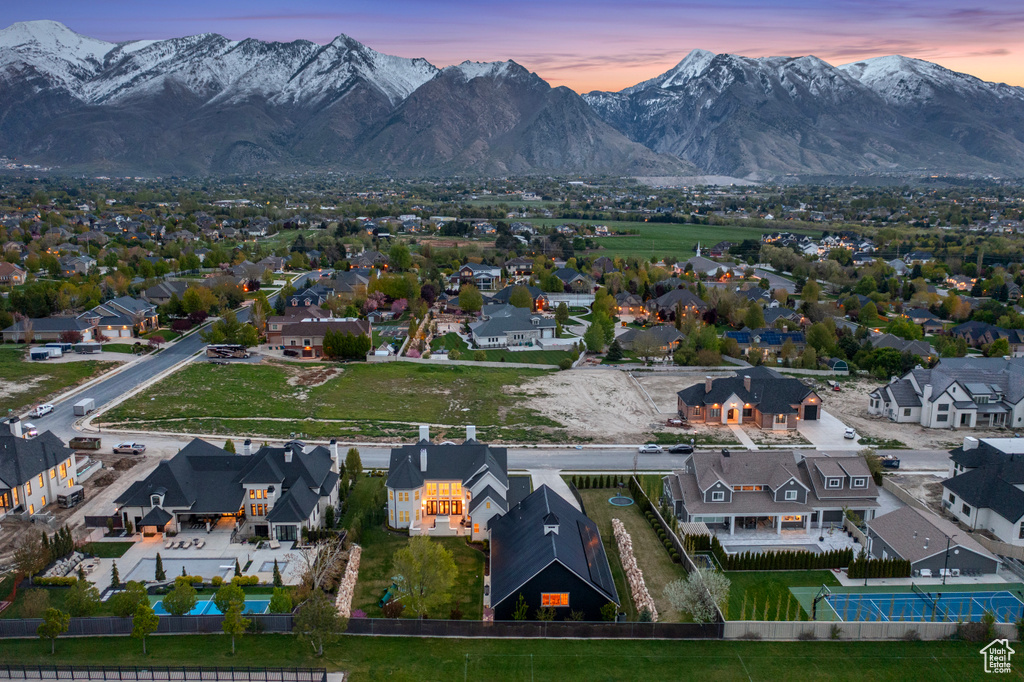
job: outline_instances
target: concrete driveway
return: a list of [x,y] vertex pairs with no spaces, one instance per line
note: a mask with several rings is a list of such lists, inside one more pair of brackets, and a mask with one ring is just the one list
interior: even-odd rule
[[816,449],[843,450],[858,450],[862,447],[857,444],[857,439],[849,440],[844,438],[845,424],[827,411],[821,410],[818,420],[799,420],[798,425],[798,432],[814,445]]

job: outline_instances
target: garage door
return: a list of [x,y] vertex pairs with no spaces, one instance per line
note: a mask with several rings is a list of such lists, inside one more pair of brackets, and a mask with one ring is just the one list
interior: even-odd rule
[[818,405],[805,405],[804,420],[817,420],[818,412]]

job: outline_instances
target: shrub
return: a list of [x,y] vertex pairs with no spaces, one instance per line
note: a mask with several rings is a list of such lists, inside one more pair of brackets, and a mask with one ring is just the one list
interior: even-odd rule
[[837,624],[833,624],[830,629],[830,639],[835,640],[841,639],[842,633],[842,628]]
[[78,579],[74,576],[56,576],[54,577],[44,577],[36,578],[32,581],[35,585],[44,586],[50,586],[69,587],[75,585]]
[[259,584],[259,577],[254,575],[252,576],[243,576],[234,576],[231,581],[232,585],[243,586],[253,586]]
[[757,632],[748,631],[742,635],[739,639],[744,640],[762,640],[762,635]]
[[560,370],[568,370],[573,366],[573,361],[569,358],[564,358],[560,360],[558,366]]
[[219,587],[223,584],[224,580],[222,576],[218,575],[211,578],[211,585],[214,587]]
[[921,641],[921,636],[917,629],[912,629],[905,632],[902,637],[903,640],[912,642],[917,641]]
[[400,617],[404,610],[404,605],[399,601],[395,599],[392,599],[386,602],[382,608],[382,613],[385,618],[389,618],[396,619]]
[[479,362],[486,361],[487,357],[485,351],[481,350],[476,350],[473,355],[473,360]]
[[798,634],[797,639],[801,641],[813,641],[817,640],[817,637],[813,631],[808,630],[802,632]]

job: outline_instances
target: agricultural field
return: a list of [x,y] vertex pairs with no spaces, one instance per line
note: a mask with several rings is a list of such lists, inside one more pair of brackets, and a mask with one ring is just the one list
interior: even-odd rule
[[[692,254],[698,242],[707,247],[726,239],[738,243],[744,239],[759,239],[762,235],[776,230],[766,228],[736,225],[731,226],[614,221],[574,220],[564,219],[524,219],[521,221],[549,227],[567,223],[595,225],[607,225],[611,233],[617,230],[638,230],[639,235],[599,237],[594,239],[600,247],[594,254],[612,257],[624,257],[635,256],[643,258],[671,256],[678,260],[684,259]],[[792,230],[801,233],[820,235],[820,231]]]
[[0,414],[7,414],[8,409],[18,412],[74,386],[82,383],[117,365],[117,363],[90,360],[60,363],[44,361],[32,362],[27,360],[27,346],[0,346]]

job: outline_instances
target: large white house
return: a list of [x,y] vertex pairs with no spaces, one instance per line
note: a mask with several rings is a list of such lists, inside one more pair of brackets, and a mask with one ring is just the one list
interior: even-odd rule
[[502,348],[518,346],[532,346],[544,339],[555,339],[556,323],[554,319],[533,313],[529,310],[506,304],[484,306],[481,320],[470,325],[471,335],[474,345],[479,348]]
[[411,534],[447,536],[471,535],[475,541],[488,538],[488,521],[508,511],[507,450],[476,442],[475,426],[468,426],[464,444],[447,443],[436,445],[430,444],[428,427],[421,425],[419,443],[392,449],[388,478],[386,484],[388,495],[388,524],[393,528],[408,529]]
[[899,379],[894,377],[889,383],[870,392],[868,414],[881,415],[900,423],[918,423],[927,428],[1019,427],[1024,424],[1024,358],[942,358],[932,369],[915,368]]
[[50,431],[46,431],[33,438],[24,437],[20,419],[15,415],[0,427],[0,518],[11,512],[22,512],[31,516],[42,512],[45,507],[56,502],[58,495],[75,486],[76,464],[75,453]]
[[950,478],[943,482],[942,504],[945,509],[972,531],[984,529],[992,533],[1003,542],[1024,547],[1024,438],[983,438],[964,437],[963,446],[951,451]]

